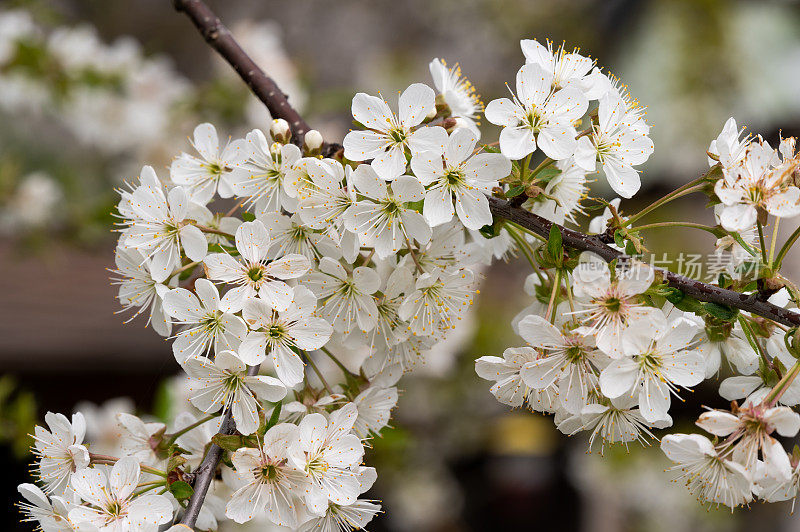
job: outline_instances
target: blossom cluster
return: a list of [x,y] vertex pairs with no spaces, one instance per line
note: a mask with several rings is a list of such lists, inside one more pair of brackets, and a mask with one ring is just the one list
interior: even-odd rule
[[[490,101],[484,111],[488,122],[500,126],[498,143],[481,145],[476,118],[484,106],[458,69],[436,59],[429,64],[435,88],[416,82],[400,94],[395,107],[380,95],[355,94],[351,111],[357,126],[333,152],[314,129],[298,140],[283,119],[238,139],[221,139],[211,123],[195,127],[190,150],[176,156],[163,179],[148,165],[120,194],[115,276],[121,305],[135,316],[144,314],[155,332],[172,340],[172,351],[185,376],[184,403],[171,423],[149,422],[124,411],[113,417],[118,436],[108,455],[87,444],[85,417],[49,414],[34,436],[40,485],[22,484],[23,510],[47,530],[154,530],[181,517],[214,442],[224,454],[196,523],[199,530],[214,529],[219,520],[267,522],[300,530],[362,529],[381,508],[365,495],[377,478],[375,469],[363,464],[364,446],[387,425],[398,398],[398,380],[459,325],[474,299],[482,267],[496,258],[523,255],[534,269],[524,287],[533,300],[511,323],[527,345],[476,359],[477,375],[494,383],[490,392],[502,403],[553,415],[558,429],[570,435],[588,431],[590,444],[646,441],[671,424],[671,398],[719,374],[724,357],[738,374],[721,382],[720,396],[743,404],[702,414],[698,426],[725,439],[721,444],[699,435],[667,435],[661,445],[703,500],[733,506],[753,499],[776,500],[797,494],[799,456],[790,457],[775,436],[794,436],[800,429],[800,416],[790,409],[800,401],[794,330],[720,304],[703,303],[664,283],[664,272],[634,258],[644,250],[642,227],[632,225],[648,211],[625,217],[620,202],[589,197],[592,172],[599,172],[617,194],[628,199],[640,189],[639,169],[653,151],[643,110],[619,81],[577,51],[524,39],[514,96]],[[733,124],[709,147],[710,173],[661,200],[653,209],[691,191],[704,192],[718,205],[717,248],[739,246],[749,258],[758,254],[740,230],[754,223],[759,237],[767,216],[784,218],[798,214],[794,140],[784,140],[776,153],[761,139],[741,139]],[[547,237],[491,214],[490,195],[557,223],[576,223],[596,204],[605,210],[587,225],[627,254],[611,262],[566,248],[556,224]],[[746,275],[721,274],[717,284],[746,294],[769,288],[772,302],[796,307],[798,291],[777,272],[791,241],[775,253],[776,231],[761,268]]]

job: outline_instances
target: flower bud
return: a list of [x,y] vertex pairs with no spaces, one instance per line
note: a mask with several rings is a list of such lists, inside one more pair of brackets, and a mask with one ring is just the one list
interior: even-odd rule
[[283,119],[274,119],[271,127],[270,131],[274,139],[278,142],[283,144],[287,144],[290,140],[291,136],[291,132],[290,127],[287,121]]
[[316,130],[311,129],[305,134],[304,141],[304,147],[306,152],[310,155],[314,155],[318,153],[323,143],[323,138],[321,134]]

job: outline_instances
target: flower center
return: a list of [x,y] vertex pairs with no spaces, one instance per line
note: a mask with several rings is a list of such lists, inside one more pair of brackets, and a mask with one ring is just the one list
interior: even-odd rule
[[397,127],[393,127],[387,133],[389,137],[394,144],[401,144],[405,142],[407,138],[406,132],[401,128]]
[[264,269],[261,265],[252,267],[248,270],[247,274],[250,280],[254,282],[259,282],[264,276]]

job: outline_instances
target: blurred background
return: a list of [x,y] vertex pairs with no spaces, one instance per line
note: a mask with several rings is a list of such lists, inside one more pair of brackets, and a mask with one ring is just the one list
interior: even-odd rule
[[[107,269],[113,267],[115,188],[136,176],[143,163],[164,170],[173,156],[188,148],[187,137],[197,123],[207,120],[234,137],[268,124],[269,117],[230,69],[215,57],[186,18],[173,11],[169,0],[3,0],[0,4],[0,302],[0,488],[8,509],[2,530],[24,529],[11,505],[18,483],[28,480],[28,433],[47,410],[69,413],[82,401],[100,418],[125,410],[155,417],[168,417],[170,389],[178,369],[167,345],[139,319],[123,325]],[[522,61],[520,38],[550,39],[580,48],[625,82],[647,111],[656,151],[644,168],[642,193],[622,208],[631,211],[706,170],[705,150],[729,116],[770,140],[800,133],[800,5],[792,1],[654,0],[407,0],[219,0],[209,2],[246,49],[289,95],[290,100],[329,141],[340,141],[350,124],[350,101],[355,91],[391,95],[418,80],[430,84],[428,62],[436,56],[458,64],[486,101],[504,95]],[[748,511],[703,508],[663,470],[669,465],[657,447],[606,448],[605,457],[588,453],[585,437],[565,438],[548,418],[500,406],[474,371],[474,359],[523,342],[512,333],[510,319],[530,301],[521,289],[527,272],[522,261],[512,260],[487,269],[478,305],[456,339],[431,354],[426,366],[405,377],[393,427],[373,443],[368,462],[378,468],[380,478],[369,496],[382,500],[386,511],[372,522],[370,530],[420,531],[501,530],[649,531],[800,530],[789,504],[755,505]],[[673,410],[677,428],[688,427],[702,404],[715,406],[715,384],[709,381]],[[709,253],[714,239],[680,232],[662,237],[658,251]],[[687,199],[671,208],[669,217],[711,223],[702,201]],[[487,127],[483,141],[492,141],[498,132]],[[796,277],[799,256],[787,260]]]

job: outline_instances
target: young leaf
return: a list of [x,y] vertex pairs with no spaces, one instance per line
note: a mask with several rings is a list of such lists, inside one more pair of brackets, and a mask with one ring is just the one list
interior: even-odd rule
[[193,489],[187,482],[179,480],[170,484],[169,488],[170,492],[174,495],[176,499],[181,500],[190,498],[194,492]]
[[551,226],[547,245],[548,253],[555,263],[560,266],[563,255],[562,235],[558,227],[555,224]]

